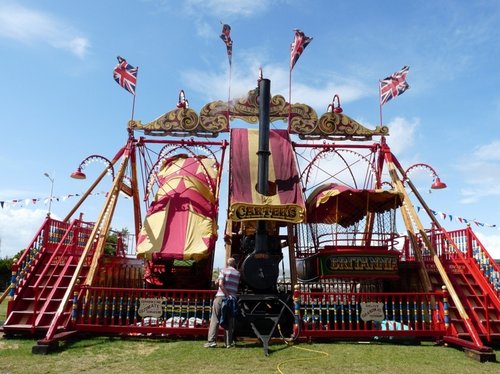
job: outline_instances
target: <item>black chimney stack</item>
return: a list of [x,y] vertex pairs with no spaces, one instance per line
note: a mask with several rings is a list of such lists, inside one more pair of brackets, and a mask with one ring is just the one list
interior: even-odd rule
[[[279,260],[275,255],[271,255],[269,249],[269,236],[267,230],[267,225],[265,220],[258,220],[256,225],[255,242],[255,248],[253,252],[247,256],[243,263],[241,268],[243,277],[247,284],[255,291],[263,293],[275,292],[277,280],[279,273]],[[270,129],[270,79],[261,79],[259,82],[259,93],[258,97],[259,103],[259,146],[257,154],[258,160],[258,173],[257,190],[261,195],[269,195],[269,159],[270,153],[269,149]]]
[[[257,154],[258,158],[258,180],[257,191],[263,195],[268,195],[269,191],[269,185],[268,181],[269,175],[269,159],[270,153],[269,149],[270,113],[270,79],[259,79],[259,86],[259,146]],[[260,219],[257,223],[255,242],[255,253],[263,253],[267,252],[267,232],[266,221]]]

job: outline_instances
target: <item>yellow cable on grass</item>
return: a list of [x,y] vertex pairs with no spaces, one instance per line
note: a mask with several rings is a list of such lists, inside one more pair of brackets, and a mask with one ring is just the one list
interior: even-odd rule
[[[296,358],[287,360],[282,362],[277,365],[277,370],[280,374],[284,374],[284,372],[279,368],[284,364],[296,361],[305,361],[317,359],[315,357],[311,357],[309,358]],[[321,351],[304,348],[300,347],[294,346],[292,347],[294,348],[310,352],[318,353],[324,356],[324,357],[328,357],[329,353]]]

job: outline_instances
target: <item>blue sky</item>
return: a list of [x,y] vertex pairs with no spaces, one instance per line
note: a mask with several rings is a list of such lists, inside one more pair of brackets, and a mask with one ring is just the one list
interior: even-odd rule
[[[139,66],[135,118],[148,122],[175,107],[180,89],[185,91],[191,108],[198,110],[207,102],[228,97],[228,66],[225,47],[219,38],[222,22],[231,24],[233,44],[232,98],[241,95],[255,87],[259,65],[271,81],[272,93],[288,96],[289,49],[295,27],[314,38],[294,67],[292,102],[306,102],[322,114],[335,93],[340,96],[344,113],[372,129],[379,123],[378,80],[409,64],[409,90],[383,106],[383,123],[390,127],[389,145],[405,168],[419,162],[431,164],[449,188],[429,193],[430,175],[415,176],[415,183],[432,209],[453,216],[453,220],[438,218],[446,229],[464,228],[456,217],[479,222],[486,226],[471,225],[494,257],[500,258],[500,93],[500,3],[496,1],[453,1],[403,2],[399,1],[201,0],[170,1],[162,0],[144,0],[116,2],[90,0],[83,2],[37,0],[19,1],[0,0],[0,41],[3,88],[0,93],[3,140],[0,149],[0,200],[5,202],[0,211],[0,257],[9,256],[28,245],[47,213],[51,182],[43,173],[48,173],[54,180],[54,195],[61,198],[51,204],[52,215],[63,218],[78,200],[70,195],[83,192],[102,168],[90,165],[86,170],[89,180],[82,182],[68,177],[85,157],[95,153],[111,159],[127,139],[126,126],[131,114],[132,96],[113,82],[112,73],[118,55],[125,57],[132,65]],[[112,226],[132,228],[130,201],[125,201],[118,209]],[[84,219],[95,220],[105,195],[95,195],[85,209]],[[104,191],[112,184],[110,179],[97,191]],[[10,202],[40,199],[36,204]]]

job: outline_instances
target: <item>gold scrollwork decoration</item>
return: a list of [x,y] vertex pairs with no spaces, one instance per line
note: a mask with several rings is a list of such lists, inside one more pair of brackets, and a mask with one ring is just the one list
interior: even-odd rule
[[[221,132],[229,132],[229,120],[239,119],[251,124],[256,124],[259,120],[258,90],[254,89],[249,91],[247,95],[229,102],[217,101],[207,103],[201,110],[199,115],[193,110],[189,108],[177,108],[144,125],[138,120],[129,121],[129,130],[143,130],[146,134],[157,135],[195,135],[215,137]],[[374,130],[370,130],[348,116],[342,113],[329,112],[325,113],[318,119],[318,115],[314,109],[308,105],[300,103],[290,105],[282,95],[275,95],[270,98],[270,122],[279,120],[288,121],[288,128],[290,133],[299,135],[301,139],[360,140],[371,140],[374,135],[384,136],[390,134],[387,126],[377,126]]]
[[204,130],[211,133],[216,133],[226,131],[228,131],[229,127],[227,116],[220,114],[213,117],[209,117],[203,116],[200,117],[200,124],[203,129]]
[[203,129],[210,132],[221,132],[229,130],[228,111],[228,106],[227,102],[218,101],[208,103],[201,109],[200,114],[200,123]]
[[259,106],[257,98],[258,98],[256,89],[249,91],[247,95],[245,96],[231,101],[230,106],[230,111],[231,119],[240,119],[248,123],[254,124],[258,122],[259,114]]
[[179,109],[174,111],[174,114],[176,111],[176,122],[180,124],[180,130],[190,131],[195,130],[199,123],[199,118],[197,114],[194,110],[190,109]]
[[270,105],[270,115],[271,121],[280,120],[284,120],[287,118],[288,114],[288,104],[283,96],[279,95],[276,95],[271,98]]
[[[229,106],[229,116],[231,120],[239,119],[251,124],[256,124],[259,120],[259,105],[257,93],[257,90],[250,90],[246,96],[230,101]],[[287,103],[284,97],[280,95],[274,95],[270,100],[269,116],[271,122],[278,120],[282,120],[286,119],[287,113]],[[201,112],[201,116],[214,117],[220,114],[228,114],[228,108],[227,103],[219,101],[205,105]]]
[[[292,105],[290,109],[289,124],[289,132],[297,134],[307,134],[315,132],[317,125],[317,121],[318,119],[316,111],[311,107],[305,104],[296,103]],[[285,108],[286,112],[286,116],[288,119],[288,106]]]
[[199,120],[197,114],[194,110],[187,108],[181,108],[170,111],[143,126],[139,121],[134,121],[139,124],[135,126],[135,129],[143,130],[146,132],[167,132],[165,133],[180,131],[178,132],[193,131],[198,125]]
[[183,135],[190,134],[195,135],[197,134],[205,136],[215,136],[222,131],[228,131],[228,123],[226,115],[221,114],[210,116],[199,116],[193,109],[187,108],[177,108],[144,125],[139,121],[129,121],[129,128],[135,130],[143,130],[146,134],[155,135]]
[[363,126],[359,123],[346,115],[339,113],[327,112],[320,117],[318,121],[317,126],[313,131],[305,131],[301,128],[294,127],[293,129],[300,135],[312,135],[316,138],[324,138],[341,140],[345,140],[349,139],[354,140],[371,140],[374,135],[388,135],[388,128],[385,126],[378,126],[375,130],[371,130]]
[[225,115],[228,111],[228,106],[227,102],[222,101],[218,100],[219,101],[210,102],[204,105],[200,111],[200,117],[215,117],[218,115],[223,114]]
[[290,122],[290,132],[298,134],[309,134],[313,133],[316,128],[317,124],[317,120],[306,120],[299,116],[292,116]]

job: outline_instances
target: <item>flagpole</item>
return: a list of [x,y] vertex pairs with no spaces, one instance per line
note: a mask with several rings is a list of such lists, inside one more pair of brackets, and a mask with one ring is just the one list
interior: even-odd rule
[[382,120],[382,104],[380,99],[381,97],[381,89],[380,80],[379,82],[379,115],[380,121],[380,125],[381,127],[383,123]]
[[131,120],[135,119],[134,118],[135,102],[136,96],[134,93],[133,98],[132,110],[131,115]]
[[228,90],[227,111],[227,120],[229,124],[230,112],[231,91],[232,75],[232,41],[230,36],[231,28],[228,24],[223,24],[221,20],[220,22],[223,26],[222,28],[222,32],[220,36],[226,46],[227,53],[228,57],[229,67],[229,83]]
[[[134,89],[133,98],[132,108],[131,117],[132,122],[134,119],[135,106],[136,96],[135,90]],[[137,79],[139,67],[137,65],[136,82],[136,89],[137,87]]]
[[291,125],[291,93],[292,75],[292,68],[290,68],[289,75],[289,89],[288,102],[289,106],[288,111],[288,129],[290,129]]
[[230,61],[229,66],[229,82],[228,93],[227,112],[227,118],[229,124],[230,112],[231,91],[232,75],[232,64]]

